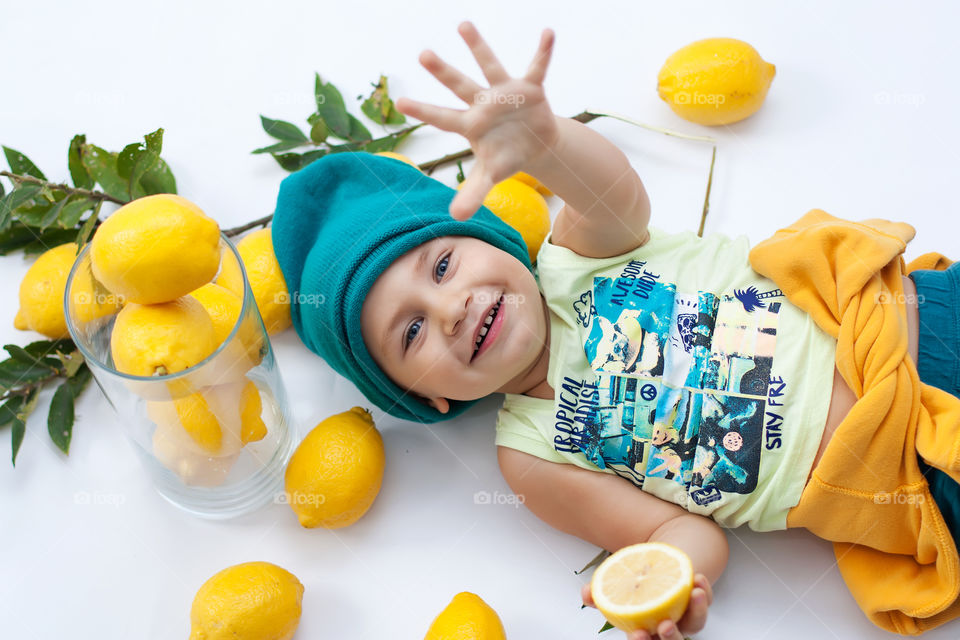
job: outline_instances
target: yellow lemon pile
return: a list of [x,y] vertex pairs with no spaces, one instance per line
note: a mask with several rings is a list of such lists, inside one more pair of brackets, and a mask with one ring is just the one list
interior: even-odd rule
[[[494,185],[484,198],[483,205],[505,222],[519,232],[527,247],[531,263],[535,263],[540,248],[550,229],[551,224],[548,205],[542,193],[550,195],[550,191],[532,176],[521,172]],[[462,188],[463,182],[457,185],[458,190]]]
[[649,542],[627,546],[607,557],[596,570],[591,580],[591,594],[597,608],[613,626],[625,631],[645,630],[652,635],[656,635],[658,624],[666,618],[676,622],[680,619],[688,606],[693,585],[693,567],[688,555],[682,550],[670,544],[659,542]]
[[759,110],[763,103],[775,74],[775,65],[766,62],[750,44],[733,38],[708,38],[691,43],[668,57],[658,75],[657,92],[677,115],[689,121],[705,125],[723,125],[743,120]]
[[449,604],[434,620],[428,630],[424,640],[505,640],[506,636],[502,622],[494,609],[476,594],[469,592],[462,592],[455,595]]
[[220,226],[191,201],[173,194],[158,194],[134,200],[117,210],[100,225],[90,242],[90,271],[102,290],[123,303],[111,330],[110,350],[114,367],[121,373],[145,378],[177,374],[202,362],[229,340],[215,364],[161,385],[130,380],[130,388],[147,399],[146,412],[156,425],[153,437],[154,454],[187,485],[214,486],[224,481],[244,445],[263,439],[268,431],[262,417],[261,391],[244,375],[261,360],[263,348],[255,327],[248,321],[240,322],[243,305],[241,296],[212,282],[221,266]]
[[297,577],[285,569],[269,562],[255,561],[231,566],[215,574],[202,585],[194,597],[190,613],[191,629],[190,640],[288,640],[294,636],[301,617],[304,587]]
[[334,529],[351,525],[367,512],[380,490],[384,471],[385,456],[383,441],[369,411],[361,407],[354,407],[349,410],[329,417],[318,424],[299,444],[288,463],[285,474],[285,489],[287,501],[302,526],[309,528],[318,527]]

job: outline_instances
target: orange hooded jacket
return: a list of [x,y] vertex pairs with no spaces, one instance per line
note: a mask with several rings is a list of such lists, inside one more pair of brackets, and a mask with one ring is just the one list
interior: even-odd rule
[[921,382],[908,348],[908,327],[901,275],[916,269],[944,269],[953,262],[935,251],[918,257],[907,266],[902,254],[916,231],[910,224],[875,219],[852,222],[815,209],[753,248],[748,257],[754,270],[776,282],[790,301],[811,315],[819,327],[837,339],[836,366],[859,399],[834,433],[797,504],[787,515],[787,528],[803,527],[832,543],[841,575],[861,609],[874,624],[893,633],[916,635],[960,616],[960,558],[955,544],[918,465],[917,455],[960,482],[960,398]]

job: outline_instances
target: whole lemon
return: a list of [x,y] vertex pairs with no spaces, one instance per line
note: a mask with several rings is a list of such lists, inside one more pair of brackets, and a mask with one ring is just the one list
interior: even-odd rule
[[709,38],[694,42],[680,49],[667,58],[658,75],[657,93],[677,115],[689,121],[705,125],[722,125],[739,121],[753,114],[762,106],[775,73],[775,66],[763,60],[755,49],[747,43],[733,38]]
[[303,440],[292,455],[285,472],[285,487],[288,503],[304,527],[342,528],[352,524],[368,511],[381,487],[385,458],[383,442],[369,411],[361,407],[354,407],[350,410],[329,417],[318,424]]
[[380,152],[377,152],[372,155],[374,155],[393,158],[399,160],[408,164],[419,170],[419,166],[411,159],[405,155],[390,151],[384,151]]
[[157,304],[145,305],[134,303],[127,303],[117,316],[111,335],[111,352],[115,368],[122,373],[144,377],[173,374],[193,366],[208,357],[216,349],[215,330],[210,317],[199,302],[187,295],[173,301]]
[[[483,205],[520,233],[527,247],[531,263],[535,263],[538,252],[550,228],[549,208],[544,197],[529,185],[515,178],[511,177],[494,185],[483,200]],[[458,190],[462,188],[463,182],[457,185]]]
[[[273,335],[290,327],[292,323],[290,312],[290,298],[282,272],[274,253],[271,231],[268,227],[254,232],[244,237],[237,245],[237,251],[240,255],[260,314],[268,334]],[[243,297],[243,277],[234,255],[229,251],[225,251],[217,284],[229,289],[239,296]]]
[[[209,372],[203,373],[210,378],[205,382],[212,384],[237,381],[243,378],[250,369],[261,362],[263,355],[263,341],[262,334],[252,317],[246,316],[241,323],[234,338],[224,347],[224,351],[217,356],[217,361]],[[188,294],[201,303],[213,321],[218,348],[226,342],[239,320],[242,309],[242,298],[229,289],[214,283],[208,283]]]
[[303,584],[292,573],[272,563],[257,561],[234,565],[215,574],[202,585],[194,598],[190,614],[191,624],[190,640],[290,640],[298,627],[302,609]]
[[436,617],[428,630],[424,640],[505,640],[506,636],[502,622],[497,614],[482,598],[471,592],[457,593],[444,610]]
[[157,194],[136,199],[118,209],[99,226],[91,242],[90,255],[94,275],[112,292],[123,296],[127,301],[145,304],[168,302],[187,294],[215,277],[220,261],[218,224],[193,203],[183,197],[172,194]]
[[[78,244],[71,242],[54,247],[41,254],[26,272],[19,288],[19,309],[14,320],[14,327],[20,330],[33,330],[55,340],[69,337],[63,303],[67,278],[76,258]],[[100,317],[113,313],[122,306],[116,296],[96,295],[90,272],[79,269],[71,286],[77,322],[89,322]]]

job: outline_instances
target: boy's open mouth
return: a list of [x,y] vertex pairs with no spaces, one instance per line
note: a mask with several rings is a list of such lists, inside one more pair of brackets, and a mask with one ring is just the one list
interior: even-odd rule
[[480,327],[476,335],[476,339],[473,353],[471,357],[471,362],[477,357],[488,335],[490,335],[490,329],[497,317],[504,297],[501,295],[497,302],[489,311],[487,315],[482,322]]

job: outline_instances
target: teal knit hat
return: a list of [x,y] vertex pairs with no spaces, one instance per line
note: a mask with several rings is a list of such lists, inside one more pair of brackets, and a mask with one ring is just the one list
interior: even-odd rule
[[290,294],[292,323],[304,344],[342,375],[352,381],[368,400],[393,417],[430,424],[459,416],[478,400],[451,400],[449,411],[445,415],[393,382],[374,361],[363,342],[360,319],[363,302],[377,277],[397,258],[425,242],[441,236],[460,235],[477,237],[511,254],[533,272],[527,248],[520,234],[484,206],[468,220],[459,222],[450,215],[449,206],[457,191],[400,160],[361,151],[328,154],[285,178],[280,186],[272,227],[274,250]]

